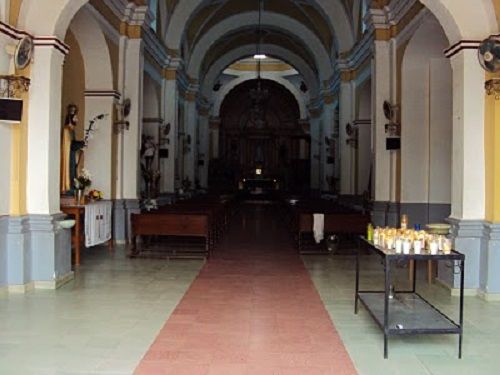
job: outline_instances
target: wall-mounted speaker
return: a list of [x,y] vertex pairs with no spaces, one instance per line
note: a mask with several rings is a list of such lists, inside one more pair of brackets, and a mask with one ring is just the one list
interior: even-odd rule
[[389,137],[387,138],[386,139],[386,150],[399,150],[401,147],[401,141],[400,137]]
[[16,123],[20,123],[22,119],[23,103],[22,99],[4,98],[0,98],[0,122]]

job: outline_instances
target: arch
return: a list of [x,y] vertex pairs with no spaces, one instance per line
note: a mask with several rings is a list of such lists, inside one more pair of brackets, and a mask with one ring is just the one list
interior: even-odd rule
[[[328,80],[333,74],[333,70],[331,61],[328,52],[324,48],[321,42],[313,32],[299,22],[289,17],[279,14],[267,12],[263,14],[262,21],[262,26],[274,27],[288,32],[296,36],[302,41],[304,45],[309,47],[313,55],[322,80]],[[230,17],[219,23],[201,38],[194,48],[188,64],[187,72],[190,77],[197,79],[199,76],[202,63],[205,56],[215,42],[228,33],[228,30],[233,31],[256,24],[258,17],[258,12],[249,12]]]
[[52,0],[41,6],[39,0],[23,0],[20,10],[19,25],[21,29],[26,30],[36,35],[49,36],[56,36],[58,39],[63,40],[67,29],[71,21],[80,8],[88,2],[88,0]]
[[426,207],[410,213],[416,222],[441,221],[450,215],[451,191],[453,114],[452,89],[452,71],[450,61],[441,53],[449,44],[443,29],[435,17],[429,16],[419,27],[408,43],[402,62],[402,90],[401,107],[402,111],[401,158],[401,202],[408,207]]
[[[273,56],[286,62],[295,68],[304,78],[306,83],[310,89],[312,96],[317,96],[319,93],[319,84],[317,75],[305,61],[300,57],[292,53],[286,49],[280,46],[264,44],[262,47],[262,51],[270,56]],[[202,81],[201,93],[206,97],[210,97],[210,91],[220,73],[228,66],[234,62],[242,58],[250,56],[255,52],[255,44],[249,44],[234,49],[221,57],[213,64],[209,68]]]
[[85,68],[85,85],[87,90],[113,90],[113,72],[109,49],[103,33],[98,23],[95,18],[85,6],[76,13],[69,27],[77,40],[81,50]]
[[[340,0],[315,0],[317,4],[329,19],[334,31],[334,36],[340,52],[349,50],[355,44],[355,38],[352,26],[349,21],[349,17],[343,5]],[[186,27],[192,14],[203,4],[204,0],[183,0],[178,3],[173,12],[165,37],[165,41],[168,47],[175,50],[180,50],[182,38]]]
[[[262,72],[261,75],[262,79],[271,80],[276,82],[284,87],[293,94],[299,106],[300,114],[301,119],[307,119],[307,110],[303,95],[299,91],[290,81],[282,77],[270,74],[266,72]],[[223,101],[233,88],[247,81],[254,80],[256,75],[252,74],[253,75],[247,75],[234,79],[224,86],[221,92],[217,96],[213,108],[213,116],[218,117],[220,116],[220,111]]]
[[494,7],[491,0],[477,0],[473,1],[463,0],[420,0],[434,15],[442,26],[451,45],[463,39],[481,40],[489,35],[498,32],[498,26]]

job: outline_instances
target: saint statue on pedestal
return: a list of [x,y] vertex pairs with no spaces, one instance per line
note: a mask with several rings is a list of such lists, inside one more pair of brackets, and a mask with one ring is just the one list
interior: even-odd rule
[[73,193],[74,180],[77,176],[77,170],[82,150],[85,142],[76,140],[75,131],[78,121],[78,108],[75,104],[70,104],[67,109],[67,113],[65,119],[62,133],[61,150],[61,193]]

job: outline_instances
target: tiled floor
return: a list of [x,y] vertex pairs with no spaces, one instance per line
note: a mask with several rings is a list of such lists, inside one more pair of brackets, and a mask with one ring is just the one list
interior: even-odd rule
[[[379,374],[389,375],[396,374],[437,374],[441,375],[476,374],[500,374],[500,302],[487,302],[475,297],[465,297],[465,328],[462,360],[457,359],[457,347],[458,339],[456,335],[424,335],[389,339],[389,359],[383,359],[383,337],[382,332],[362,306],[358,315],[353,314],[355,263],[354,257],[338,256],[307,256],[303,259],[329,313],[359,373],[372,375]],[[435,284],[429,286],[425,280],[426,274],[422,268],[419,276],[421,281],[416,288],[429,300],[444,312],[458,320],[458,298],[450,296],[444,288]],[[364,288],[381,289],[383,285],[383,275],[380,260],[377,256],[366,256],[362,261],[362,278],[361,283]],[[408,287],[407,269],[401,268],[398,273],[396,287]]]
[[290,242],[281,226],[277,225],[276,219],[267,208],[258,207],[254,210],[248,209],[235,219],[241,221],[242,226],[233,228],[228,239],[204,268],[166,324],[136,371],[136,375],[161,374],[264,374],[356,374],[353,365],[329,318],[327,313],[296,250]]
[[165,322],[203,265],[202,261],[177,261],[131,260],[125,257],[125,248],[119,247],[114,254],[109,254],[106,247],[86,250],[83,256],[83,264],[77,272],[75,280],[57,291],[38,291],[20,295],[0,296],[0,375],[91,374],[131,374]]
[[[30,375],[61,374],[132,374],[149,347],[203,265],[200,261],[129,260],[124,255],[124,248],[119,248],[111,256],[105,248],[84,253],[83,265],[77,273],[75,281],[57,291],[34,292],[23,295],[0,296],[0,374]],[[427,336],[390,339],[389,359],[384,360],[382,353],[382,334],[369,315],[362,308],[358,316],[353,315],[354,261],[351,257],[333,256],[308,256],[303,259],[342,340],[359,374],[496,374],[500,372],[500,303],[483,301],[472,297],[466,298],[465,315],[464,359],[456,359],[457,339],[453,336]],[[236,240],[234,250],[250,252],[248,244],[257,239],[264,248],[283,252],[288,242],[263,235],[279,231],[278,221],[255,221],[247,218],[236,223],[242,230],[228,237],[228,241]],[[454,314],[457,300],[437,286],[429,287],[422,283],[422,292],[445,311]],[[363,262],[363,283],[376,287],[382,283],[382,273],[378,258],[367,257]],[[235,294],[240,307],[234,311],[221,311],[238,332],[240,317],[246,318],[245,308],[249,306],[242,291]],[[213,371],[222,375],[225,371],[237,375],[241,373],[232,353],[218,357],[225,364],[223,369]],[[296,331],[289,345],[304,339],[304,335],[309,335],[308,340],[314,340],[305,326],[300,327],[301,322],[292,322],[285,328]],[[291,293],[282,285],[272,285],[267,295],[265,291],[269,283],[262,283],[262,296],[275,296],[280,300],[280,293]],[[180,309],[179,318],[189,320],[190,311]],[[299,367],[275,374],[303,373]],[[227,336],[236,349],[239,344],[239,337]],[[294,361],[310,361],[309,356],[296,356]],[[400,271],[400,282],[406,281],[406,269]],[[271,279],[274,262],[269,262],[267,270]],[[237,272],[228,261],[226,273]],[[290,283],[290,290],[303,290]],[[262,211],[255,213],[268,216],[273,213]],[[235,290],[243,285],[234,283],[231,287]],[[297,306],[290,306],[290,312],[297,311]],[[211,340],[210,335],[204,334],[204,340]],[[275,355],[269,355],[268,360],[276,360]],[[268,348],[276,343],[264,343]],[[257,348],[263,343],[255,342]]]

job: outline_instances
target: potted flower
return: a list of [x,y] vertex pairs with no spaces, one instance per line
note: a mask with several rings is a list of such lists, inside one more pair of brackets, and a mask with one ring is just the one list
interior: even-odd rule
[[87,195],[90,200],[102,200],[104,197],[104,193],[96,189],[92,189],[92,191],[91,189]]
[[90,173],[84,168],[83,168],[80,174],[74,180],[75,193],[76,203],[77,204],[79,205],[83,203],[82,200],[84,196],[84,192],[86,188],[90,187],[92,182]]

